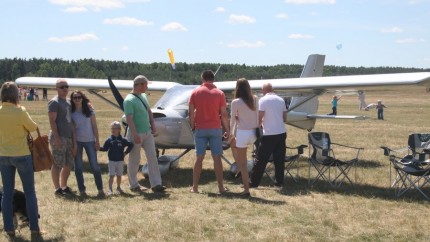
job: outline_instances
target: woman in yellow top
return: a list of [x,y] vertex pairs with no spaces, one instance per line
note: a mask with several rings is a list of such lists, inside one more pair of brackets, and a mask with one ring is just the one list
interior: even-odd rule
[[40,235],[40,231],[38,221],[38,208],[34,182],[34,178],[33,163],[30,151],[27,144],[27,131],[37,131],[37,125],[32,119],[24,107],[19,105],[19,99],[18,88],[14,82],[5,82],[1,88],[0,122],[2,126],[0,130],[0,168],[3,187],[2,210],[4,230],[11,239],[15,236],[15,229],[13,221],[13,199],[15,184],[15,175],[17,170],[21,180],[26,199],[26,206],[32,235]]

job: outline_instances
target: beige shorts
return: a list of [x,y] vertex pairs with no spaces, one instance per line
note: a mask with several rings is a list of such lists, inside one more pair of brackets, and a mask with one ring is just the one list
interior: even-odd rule
[[54,139],[52,139],[52,136],[49,136],[49,140],[51,148],[51,152],[52,152],[54,159],[54,165],[58,167],[59,168],[66,166],[72,169],[74,166],[74,158],[72,152],[72,139],[70,138],[60,137],[60,139],[62,143],[61,147],[56,147],[54,144]]
[[109,175],[112,176],[122,176],[124,172],[124,161],[109,161],[108,165]]

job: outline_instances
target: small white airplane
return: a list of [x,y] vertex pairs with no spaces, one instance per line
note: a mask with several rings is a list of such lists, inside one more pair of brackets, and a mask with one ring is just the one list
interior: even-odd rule
[[[270,82],[277,92],[282,92],[282,96],[288,96],[292,97],[288,110],[287,124],[310,131],[313,129],[317,119],[364,119],[364,116],[347,116],[323,115],[317,114],[318,108],[318,97],[323,94],[334,92],[369,89],[380,86],[421,85],[430,88],[430,72],[366,75],[322,77],[325,55],[314,54],[309,56],[300,78],[253,80],[249,80],[252,89],[260,91],[264,83]],[[188,121],[188,102],[191,92],[199,85],[185,85],[173,82],[159,81],[151,81],[148,86],[148,90],[165,91],[164,95],[155,104],[151,109],[154,115],[156,128],[158,134],[155,139],[157,149],[163,149],[163,155],[165,149],[186,149],[174,162],[194,148],[193,134]],[[72,78],[65,78],[70,86],[75,89],[85,89],[120,109],[122,105],[122,98],[117,89],[131,90],[134,82],[130,80],[115,80]],[[16,80],[17,85],[44,88],[54,88],[58,77],[47,78],[43,77],[21,77]],[[228,97],[233,92],[236,86],[236,81],[220,81],[214,83],[217,87],[225,92]],[[118,104],[114,103],[103,96],[99,91],[111,89],[116,99]]]

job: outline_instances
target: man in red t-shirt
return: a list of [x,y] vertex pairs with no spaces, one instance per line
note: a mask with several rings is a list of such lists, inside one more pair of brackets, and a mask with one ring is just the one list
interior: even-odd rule
[[213,84],[214,80],[214,73],[209,70],[202,72],[201,77],[203,82],[201,86],[195,89],[192,93],[189,102],[189,116],[191,128],[194,130],[194,138],[196,154],[196,160],[193,171],[193,186],[190,192],[198,193],[198,186],[202,168],[202,164],[208,144],[211,150],[212,157],[214,161],[214,169],[218,185],[219,193],[224,193],[226,190],[223,184],[223,169],[221,159],[222,151],[222,139],[223,135],[222,130],[222,124],[227,131],[223,134],[227,139],[230,132],[229,131],[229,127],[226,109],[226,101],[224,93]]

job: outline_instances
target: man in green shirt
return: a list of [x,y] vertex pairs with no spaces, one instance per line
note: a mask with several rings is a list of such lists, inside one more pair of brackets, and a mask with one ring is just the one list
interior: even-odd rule
[[161,192],[165,190],[165,188],[162,184],[161,176],[158,165],[158,161],[156,155],[154,136],[153,135],[156,131],[153,116],[145,93],[148,88],[148,80],[144,75],[139,75],[134,80],[133,89],[131,93],[127,95],[123,103],[125,113],[128,126],[128,133],[127,137],[134,145],[129,155],[129,160],[127,168],[128,177],[131,190],[138,192],[147,189],[144,187],[139,185],[137,178],[141,156],[140,155],[140,147],[144,149],[146,155],[148,166],[148,173],[151,187],[154,192]]

